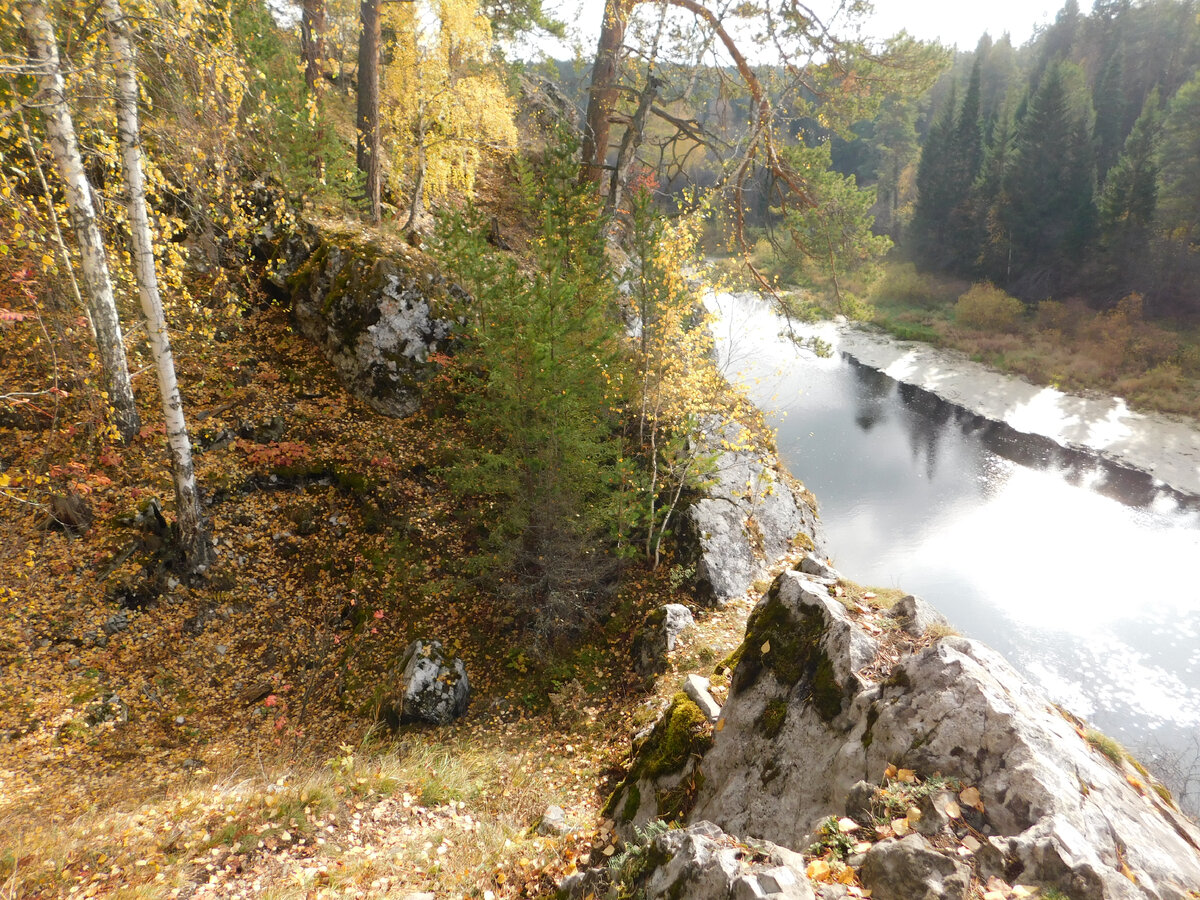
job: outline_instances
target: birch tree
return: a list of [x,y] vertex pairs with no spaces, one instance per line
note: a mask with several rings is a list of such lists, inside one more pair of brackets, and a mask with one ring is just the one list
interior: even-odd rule
[[66,202],[78,245],[81,269],[109,401],[113,412],[113,423],[122,441],[127,443],[140,429],[140,421],[133,394],[109,269],[88,181],[84,169],[72,117],[66,102],[65,84],[54,31],[42,0],[21,0],[18,8],[37,68],[39,94],[48,142],[64,187]]
[[203,570],[212,561],[212,550],[203,518],[192,459],[190,442],[159,290],[153,243],[149,221],[139,136],[137,75],[133,44],[126,20],[117,0],[103,0],[101,8],[115,76],[115,97],[118,137],[127,192],[128,221],[133,249],[133,266],[153,359],[155,364],[175,492],[179,544],[189,571]]

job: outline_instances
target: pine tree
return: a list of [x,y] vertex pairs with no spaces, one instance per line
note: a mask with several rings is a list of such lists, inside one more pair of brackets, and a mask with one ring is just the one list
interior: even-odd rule
[[1200,240],[1200,72],[1181,88],[1170,102],[1162,128],[1160,159],[1161,171],[1158,205],[1161,224],[1172,239],[1193,245]]
[[1124,258],[1136,252],[1148,239],[1157,208],[1159,168],[1157,157],[1157,148],[1162,125],[1161,97],[1156,89],[1148,98],[1115,164],[1108,172],[1098,203],[1100,228],[1104,242],[1109,249],[1119,249]]
[[1090,124],[1084,111],[1086,93],[1077,68],[1055,63],[1046,71],[1019,127],[1016,140],[1016,161],[1010,172],[1006,188],[1009,200],[1005,213],[1005,223],[1013,245],[1015,267],[1027,285],[1042,290],[1060,283],[1065,272],[1074,267],[1089,235],[1094,217],[1094,167],[1090,138]]
[[943,266],[948,258],[946,247],[949,215],[955,204],[952,185],[945,177],[952,158],[955,129],[956,98],[953,86],[944,107],[932,126],[924,144],[916,176],[917,198],[912,227],[912,238],[918,257],[929,265]]

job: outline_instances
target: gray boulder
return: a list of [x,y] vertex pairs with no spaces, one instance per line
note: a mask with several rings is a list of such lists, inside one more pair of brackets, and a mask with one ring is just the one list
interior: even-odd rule
[[923,836],[911,834],[901,840],[887,839],[874,846],[866,855],[859,874],[864,886],[872,891],[872,898],[883,900],[965,900],[970,885],[971,871],[969,867],[932,849]]
[[430,373],[427,363],[430,354],[447,348],[453,325],[448,319],[436,317],[435,307],[445,306],[450,292],[441,278],[408,247],[387,248],[358,238],[327,234],[303,264],[287,279],[295,319],[302,333],[321,348],[345,386],[378,412],[399,417],[409,416],[419,408],[420,385]]
[[987,646],[952,635],[894,660],[895,646],[886,652],[823,586],[796,572],[785,572],[752,615],[715,741],[700,763],[705,778],[698,791],[692,816],[712,821],[728,832],[799,848],[823,818],[845,809],[849,797],[866,798],[860,782],[878,783],[889,763],[914,770],[921,779],[937,773],[978,789],[982,808],[967,810],[977,831],[991,836],[972,856],[981,875],[1018,873],[1023,883],[1054,887],[1073,897],[1182,899],[1200,883],[1200,830],[1155,791],[1152,779],[1124,764],[1115,764],[1090,745],[1079,728]]
[[930,604],[912,595],[908,595],[897,602],[889,611],[889,616],[897,621],[906,633],[914,637],[923,637],[931,627],[950,630],[950,622]]
[[441,642],[416,640],[407,647],[401,661],[401,675],[398,695],[387,706],[386,712],[401,723],[416,722],[446,726],[466,712],[471,688],[464,665],[460,658],[451,659],[445,654]]
[[783,900],[813,900],[814,894],[802,868],[781,864],[722,832],[709,822],[697,822],[685,829],[669,831],[657,836],[643,858],[653,862],[652,868],[613,872],[616,879],[627,893],[640,884],[647,900],[760,900],[765,897]]
[[633,640],[632,647],[635,670],[644,677],[649,678],[666,670],[668,654],[673,651],[681,635],[696,623],[692,614],[683,604],[667,604],[650,613],[642,627]]
[[772,454],[756,449],[720,449],[741,444],[742,426],[734,424],[721,433],[708,433],[703,440],[718,451],[711,484],[705,491],[705,497],[692,504],[685,519],[698,549],[696,579],[700,598],[717,605],[745,593],[755,581],[767,575],[770,567],[798,546],[812,551],[821,543],[816,515],[801,487],[782,469]]

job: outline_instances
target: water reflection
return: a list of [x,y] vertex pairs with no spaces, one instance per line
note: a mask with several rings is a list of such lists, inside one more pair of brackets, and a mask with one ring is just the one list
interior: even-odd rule
[[1134,749],[1156,742],[1172,749],[1187,746],[1200,720],[1200,597],[1192,569],[1200,554],[1200,502],[1169,491],[1148,476],[975,415],[846,358],[817,359],[776,338],[776,323],[763,304],[724,301],[718,349],[727,368],[771,414],[784,460],[819,498],[829,543],[839,568],[858,581],[904,588],[922,595],[941,609],[961,632],[988,642],[1051,695]]

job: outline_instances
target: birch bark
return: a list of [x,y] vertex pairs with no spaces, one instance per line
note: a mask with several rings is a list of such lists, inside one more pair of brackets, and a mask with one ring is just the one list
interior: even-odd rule
[[22,0],[18,5],[25,32],[39,68],[38,81],[47,138],[64,187],[69,214],[79,248],[81,269],[114,423],[122,441],[127,443],[139,430],[140,422],[133,394],[107,259],[76,137],[72,117],[66,103],[65,86],[55,35],[41,0]]
[[191,452],[191,447],[158,285],[153,244],[147,209],[145,181],[141,157],[138,112],[138,89],[133,42],[118,0],[102,0],[101,8],[114,70],[118,136],[128,194],[128,216],[133,248],[133,262],[140,300],[156,370],[175,492],[179,545],[189,571],[203,571],[212,561],[212,549],[201,509]]

